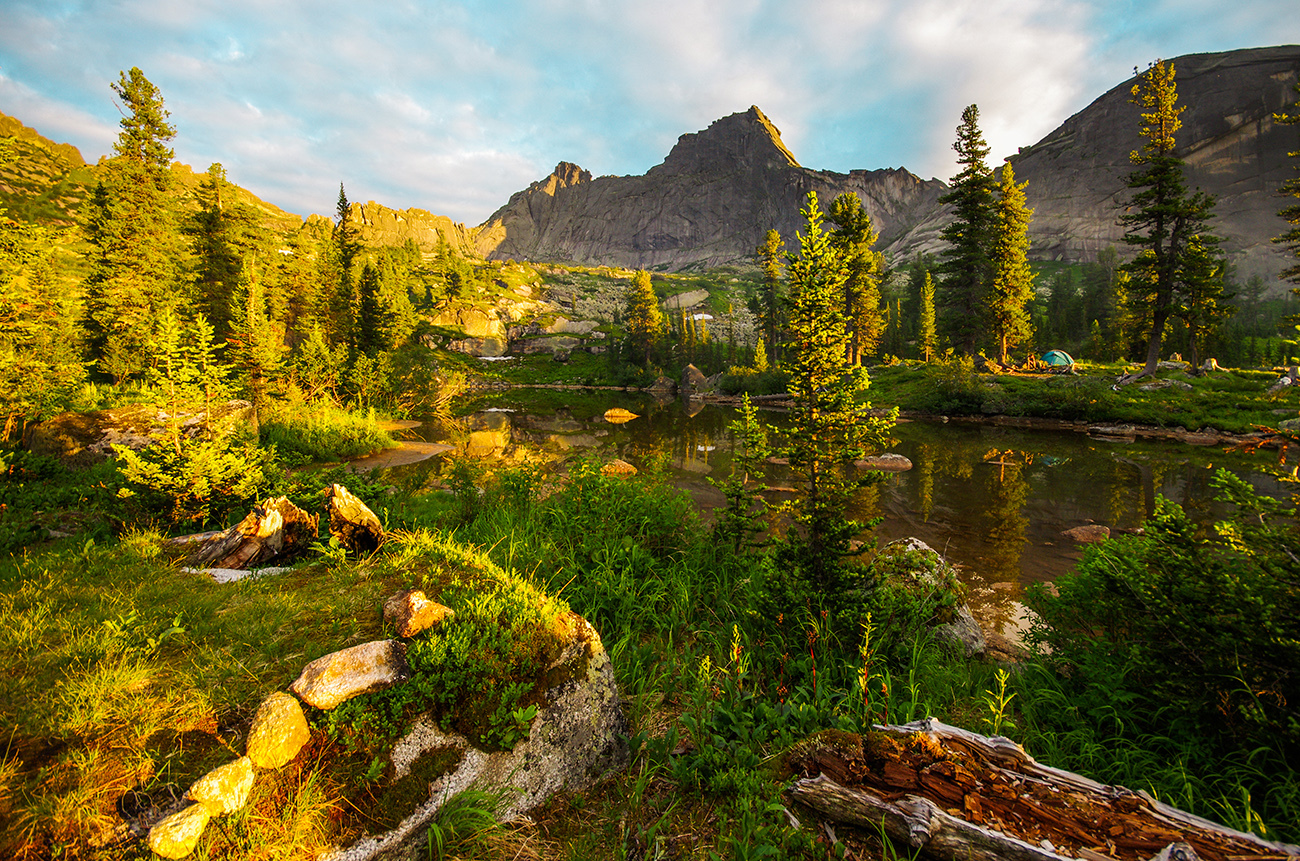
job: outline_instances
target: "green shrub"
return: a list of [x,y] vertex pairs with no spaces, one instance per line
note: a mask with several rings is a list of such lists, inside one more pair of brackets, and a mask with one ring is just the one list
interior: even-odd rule
[[266,454],[251,442],[234,436],[201,432],[188,437],[179,425],[172,424],[158,441],[138,452],[121,445],[114,445],[120,471],[128,486],[117,491],[120,497],[127,500],[135,520],[159,518],[169,526],[199,529],[210,525],[223,526],[229,513],[245,506],[257,496],[266,483],[262,468]]
[[1213,479],[1222,499],[1236,504],[1233,516],[1202,535],[1177,505],[1160,498],[1142,536],[1125,536],[1091,548],[1074,573],[1059,579],[1057,597],[1036,589],[1027,600],[1037,615],[1028,637],[1041,662],[1055,671],[1072,703],[1094,720],[1120,712],[1130,732],[1193,740],[1207,758],[1265,750],[1285,760],[1300,754],[1300,722],[1294,705],[1300,702],[1300,564],[1296,557],[1295,506],[1258,497],[1247,483],[1221,469]]

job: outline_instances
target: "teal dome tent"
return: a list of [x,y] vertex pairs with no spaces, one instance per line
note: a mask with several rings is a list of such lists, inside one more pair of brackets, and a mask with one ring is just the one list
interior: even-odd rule
[[1052,350],[1042,354],[1041,361],[1052,367],[1067,367],[1071,366],[1075,363],[1072,357],[1066,352],[1059,350]]

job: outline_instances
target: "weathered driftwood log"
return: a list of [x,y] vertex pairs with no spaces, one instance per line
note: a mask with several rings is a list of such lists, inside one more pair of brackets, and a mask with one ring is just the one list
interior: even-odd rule
[[240,523],[228,529],[173,538],[166,543],[183,554],[183,563],[189,567],[243,569],[273,561],[286,561],[302,553],[317,539],[318,518],[303,511],[283,496],[256,504]]
[[377,549],[383,541],[384,533],[381,523],[376,516],[365,504],[342,485],[334,484],[331,488],[328,504],[330,533],[346,548],[355,554],[370,553]]
[[970,861],[1067,861],[1071,859],[1141,861],[1158,855],[1179,861],[1260,861],[1300,857],[1300,847],[1267,842],[1166,805],[1140,792],[1101,784],[1081,776],[1039,764],[1014,743],[1002,737],[988,738],[931,720],[881,728],[866,737],[837,733],[815,737],[789,755],[790,765],[806,773],[791,789],[793,798],[830,819],[872,829],[882,827],[891,840],[908,845],[930,858]]

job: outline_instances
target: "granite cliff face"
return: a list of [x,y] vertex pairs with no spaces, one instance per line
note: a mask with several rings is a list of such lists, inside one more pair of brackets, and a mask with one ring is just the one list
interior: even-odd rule
[[440,237],[461,254],[476,254],[471,232],[463,224],[418,208],[394,210],[370,200],[367,204],[351,203],[351,221],[357,228],[361,241],[370,245],[402,245],[409,239],[426,252],[437,248]]
[[[1283,203],[1276,190],[1293,172],[1287,153],[1300,147],[1294,127],[1275,125],[1271,116],[1296,100],[1295,85],[1300,74],[1300,45],[1174,57],[1179,104],[1186,106],[1177,138],[1179,156],[1185,160],[1187,185],[1218,196],[1214,226],[1242,276],[1260,274],[1271,280],[1284,264],[1283,252],[1269,241],[1285,227],[1277,214]],[[1128,154],[1139,147],[1139,109],[1129,102],[1133,78],[1110,90],[1037,143],[1011,158],[1018,180],[1028,181],[1028,204],[1036,210],[1031,227],[1031,255],[1037,259],[1092,260],[1100,249],[1114,244],[1124,254],[1117,216],[1131,195],[1124,178],[1133,171]]]
[[[664,162],[641,176],[596,178],[574,165],[562,162],[551,176],[518,193],[476,230],[478,252],[491,258],[566,261],[634,267],[680,269],[747,261],[769,228],[776,227],[792,246],[806,192],[816,190],[825,208],[838,193],[857,192],[881,236],[876,247],[899,259],[919,251],[936,252],[943,247],[938,233],[952,216],[936,200],[948,187],[938,180],[923,181],[903,168],[839,173],[803,168],[780,140],[779,132],[757,107],[720,119],[699,133],[683,135]],[[1284,254],[1270,239],[1282,231],[1278,186],[1292,174],[1287,153],[1300,147],[1294,127],[1276,126],[1271,115],[1297,100],[1294,86],[1300,74],[1300,45],[1174,57],[1180,104],[1187,106],[1178,138],[1189,185],[1218,196],[1216,229],[1243,278],[1257,273],[1271,280],[1284,265]],[[1106,93],[1035,145],[1023,148],[1012,160],[1035,214],[1031,229],[1031,257],[1042,260],[1091,261],[1101,249],[1111,245],[1126,254],[1117,217],[1129,197],[1124,178],[1133,170],[1128,154],[1140,145],[1137,107],[1129,103],[1132,78]]]
[[720,119],[700,133],[683,135],[665,160],[640,177],[590,177],[590,173],[563,162],[550,177],[516,194],[478,229],[479,252],[493,259],[565,260],[632,267],[676,269],[713,266],[749,259],[769,228],[777,228],[790,244],[801,222],[799,210],[808,191],[816,191],[826,207],[838,193],[857,192],[882,237],[879,247],[889,248],[907,237],[914,242],[944,185],[938,181],[923,181],[904,170],[855,171],[847,175],[803,168],[781,141],[778,131],[757,107]]

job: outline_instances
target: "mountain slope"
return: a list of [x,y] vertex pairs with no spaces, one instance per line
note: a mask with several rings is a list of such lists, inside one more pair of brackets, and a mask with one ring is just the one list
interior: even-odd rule
[[[1174,57],[1179,104],[1186,106],[1178,139],[1178,155],[1186,160],[1188,188],[1199,188],[1218,197],[1214,227],[1243,277],[1258,273],[1272,279],[1283,266],[1283,253],[1269,241],[1284,228],[1276,212],[1284,205],[1276,190],[1293,172],[1286,153],[1300,147],[1295,128],[1275,125],[1271,116],[1296,100],[1295,84],[1300,76],[1300,45]],[[1123,180],[1133,169],[1128,154],[1139,146],[1139,108],[1129,103],[1133,78],[1107,92],[1033,146],[1027,147],[1011,159],[1018,180],[1028,181],[1028,204],[1036,210],[1031,228],[1032,255],[1037,259],[1090,260],[1107,245],[1121,246],[1122,231],[1115,219],[1131,195]]]
[[879,246],[887,248],[922,227],[918,214],[929,214],[944,186],[939,181],[923,181],[904,170],[855,171],[847,175],[803,168],[782,143],[778,131],[756,106],[721,119],[699,133],[683,135],[665,160],[640,177],[592,177],[573,164],[561,163],[551,176],[516,194],[478,229],[479,251],[492,259],[564,260],[654,269],[682,269],[720,265],[750,258],[768,230],[775,226],[790,244],[800,223],[799,210],[808,191],[817,191],[824,209],[839,192],[856,191],[883,237]]

